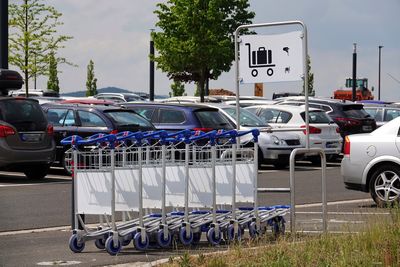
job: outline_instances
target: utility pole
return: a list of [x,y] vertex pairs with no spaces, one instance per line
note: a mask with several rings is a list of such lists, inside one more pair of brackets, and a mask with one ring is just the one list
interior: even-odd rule
[[[154,60],[152,59],[154,56],[154,42],[152,36],[150,36],[150,82],[149,95],[149,99],[150,101],[154,101],[154,64]],[[155,29],[151,29],[151,33],[153,33]]]
[[8,69],[8,0],[0,0],[0,68],[7,69]]
[[380,45],[378,48],[379,48],[379,59],[378,76],[378,100],[382,99],[380,98],[381,86],[381,49],[384,47]]
[[352,101],[356,101],[356,94],[357,76],[356,72],[357,66],[357,55],[356,48],[357,44],[355,43],[353,43],[353,66],[352,89]]

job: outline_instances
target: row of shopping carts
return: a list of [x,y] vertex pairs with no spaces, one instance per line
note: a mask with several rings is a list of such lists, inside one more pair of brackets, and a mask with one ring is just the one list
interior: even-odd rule
[[[259,207],[257,200],[258,146],[259,131],[255,129],[250,131],[219,131],[203,132],[187,130],[171,133],[164,131],[142,132],[123,132],[116,134],[97,134],[89,137],[71,136],[62,140],[62,144],[71,146],[71,166],[73,170],[74,230],[69,242],[70,249],[74,252],[82,252],[86,241],[94,240],[97,248],[106,250],[110,255],[116,255],[133,240],[134,247],[139,250],[146,250],[153,247],[168,248],[176,241],[186,246],[199,243],[204,232],[210,245],[241,240],[245,230],[251,239],[263,233],[271,226],[274,232],[283,231],[285,222],[283,217],[289,210],[289,206],[279,206]],[[86,224],[83,215],[93,215],[99,218],[95,224]]]

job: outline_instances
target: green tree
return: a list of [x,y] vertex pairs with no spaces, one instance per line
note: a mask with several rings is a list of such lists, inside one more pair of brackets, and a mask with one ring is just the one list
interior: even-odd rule
[[183,96],[185,92],[185,87],[183,83],[179,81],[174,81],[171,85],[172,96]]
[[49,56],[49,78],[47,84],[47,89],[52,90],[56,92],[60,92],[58,75],[57,66],[57,60],[56,60],[54,52],[51,52]]
[[[313,88],[314,79],[314,75],[311,71],[311,62],[309,54],[307,57],[308,73],[308,92],[310,96],[314,96],[315,94],[315,92]],[[305,95],[305,81],[303,84],[302,94]]]
[[[49,76],[49,56],[51,52],[55,52],[64,47],[63,44],[73,37],[65,35],[57,35],[57,27],[63,24],[59,19],[62,15],[54,7],[45,5],[39,0],[19,0],[20,4],[9,3],[9,25],[10,29],[9,42],[9,60],[10,64],[19,68],[24,75],[26,94],[28,91],[30,78],[44,75]],[[67,63],[65,64],[74,65],[62,57],[55,57],[58,64]]]
[[97,94],[97,78],[95,78],[94,71],[94,64],[93,60],[90,60],[88,65],[87,68],[87,77],[86,86],[87,90],[86,92],[86,96],[93,96]]
[[158,17],[158,22],[155,24],[162,30],[159,32],[153,32],[152,37],[159,56],[153,57],[157,63],[157,67],[167,74],[169,78],[175,81],[188,82],[194,81],[198,88],[202,103],[204,100],[204,88],[207,79],[216,79],[225,71],[229,71],[234,59],[234,33],[237,27],[243,24],[249,24],[254,17],[254,13],[247,10],[249,6],[248,0],[170,0],[166,3],[161,3],[157,4],[158,9],[154,12]]

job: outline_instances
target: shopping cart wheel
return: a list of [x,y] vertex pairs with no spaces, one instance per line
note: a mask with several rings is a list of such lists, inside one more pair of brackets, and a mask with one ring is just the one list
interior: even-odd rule
[[106,241],[105,244],[105,248],[108,253],[113,256],[117,255],[121,250],[122,246],[120,241],[118,239],[116,243],[114,241],[113,236],[109,236]]
[[250,238],[254,239],[255,238],[257,237],[259,233],[258,231],[256,222],[251,222],[248,227],[249,231]]
[[229,225],[227,231],[227,238],[229,242],[236,241],[234,240],[240,241],[241,239],[241,229],[239,226],[236,236],[234,234],[234,227],[233,225]]
[[203,232],[195,232],[197,233],[193,233],[193,239],[192,244],[195,245],[199,244],[201,239],[202,233]]
[[166,240],[164,236],[164,231],[163,229],[159,229],[156,236],[156,240],[158,245],[162,248],[168,248],[171,244],[172,239],[171,234],[168,230],[168,234]]
[[96,239],[95,241],[95,245],[98,249],[102,249],[101,250],[105,248],[105,240],[102,238],[98,239]]
[[182,244],[186,246],[189,246],[193,241],[193,235],[192,231],[188,230],[190,231],[189,236],[188,238],[186,235],[186,227],[184,226],[182,226],[179,231],[179,239]]
[[144,250],[148,249],[149,245],[149,238],[147,234],[146,235],[144,243],[143,241],[142,243],[141,232],[139,231],[135,234],[134,239],[134,245],[137,250]]
[[83,242],[78,242],[78,235],[76,234],[74,234],[70,237],[69,242],[69,246],[72,252],[78,253],[82,252],[85,247],[85,243]]
[[207,238],[210,244],[215,246],[220,244],[222,238],[222,234],[220,231],[217,236],[217,234],[214,227],[212,227],[208,230],[207,234]]
[[274,218],[273,217],[272,224],[272,232],[273,234],[276,238],[285,233],[285,221],[283,217],[279,216]]

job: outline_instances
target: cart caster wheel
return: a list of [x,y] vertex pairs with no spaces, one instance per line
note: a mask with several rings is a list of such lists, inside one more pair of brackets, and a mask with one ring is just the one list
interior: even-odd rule
[[171,244],[172,239],[171,234],[169,231],[166,239],[164,239],[164,231],[165,230],[162,229],[158,230],[156,237],[157,244],[162,248],[168,248]]
[[209,229],[207,233],[207,238],[210,244],[215,246],[220,244],[222,238],[222,234],[223,233],[219,232],[217,237],[217,234],[214,227],[213,227]]
[[195,232],[197,233],[193,233],[193,239],[192,244],[195,245],[199,244],[201,239],[202,233],[203,232]]
[[251,222],[248,227],[249,231],[250,238],[255,239],[259,234],[257,227],[256,222]]
[[139,231],[135,234],[134,239],[134,245],[137,250],[141,250],[142,251],[148,249],[149,245],[149,238],[147,234],[146,235],[144,243],[143,241],[142,243],[141,232]]
[[95,246],[99,249],[101,250],[105,249],[105,240],[103,239],[96,239],[95,242]]
[[69,242],[69,246],[72,252],[73,251],[74,253],[78,253],[82,252],[85,247],[85,243],[84,242],[80,243],[78,241],[78,235],[76,234],[74,234],[70,237]]
[[272,222],[272,232],[275,238],[277,238],[281,235],[284,235],[285,231],[285,222],[284,218],[279,216],[280,217],[275,217]]
[[181,227],[179,231],[179,239],[181,243],[185,246],[189,246],[193,241],[194,236],[193,235],[192,231],[188,230],[190,231],[189,236],[188,238],[186,235],[186,227]]
[[239,226],[236,236],[234,234],[234,227],[233,225],[229,225],[228,229],[227,230],[227,238],[229,242],[236,241],[234,240],[240,241],[241,239],[241,229]]
[[118,240],[116,244],[115,243],[113,239],[113,236],[109,236],[106,241],[105,244],[106,251],[111,255],[114,256],[118,254],[121,250],[122,246],[120,241]]

